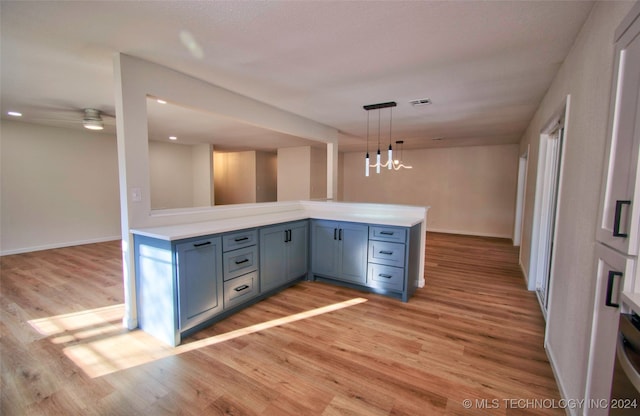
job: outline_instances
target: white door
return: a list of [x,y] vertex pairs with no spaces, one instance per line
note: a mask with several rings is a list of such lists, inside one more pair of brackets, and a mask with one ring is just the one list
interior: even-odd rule
[[597,240],[622,252],[632,255],[638,255],[638,227],[640,216],[639,204],[634,201],[638,184],[638,156],[640,140],[640,108],[639,104],[640,88],[640,20],[636,20],[616,44],[616,55],[614,87],[609,124],[608,158],[604,181],[603,195],[601,199],[600,214],[597,233]]
[[555,230],[558,201],[558,193],[562,155],[564,128],[562,127],[551,133],[547,139],[546,150],[546,159],[543,183],[542,206],[540,224],[540,235],[539,239],[540,249],[539,254],[541,267],[540,272],[537,277],[536,288],[539,300],[545,314],[547,310],[549,297],[549,289],[551,281],[555,234]]

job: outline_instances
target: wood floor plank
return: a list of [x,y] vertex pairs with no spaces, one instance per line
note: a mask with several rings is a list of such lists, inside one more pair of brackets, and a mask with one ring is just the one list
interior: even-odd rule
[[[140,331],[126,331],[121,327],[123,290],[120,242],[109,242],[0,257],[0,414],[5,415],[230,415],[553,415],[565,414],[562,409],[507,408],[505,399],[559,399],[559,393],[543,347],[544,323],[535,294],[527,291],[518,264],[518,252],[508,240],[428,233],[425,257],[425,288],[419,289],[408,303],[373,294],[322,283],[302,282],[187,338],[181,348],[172,349]],[[277,319],[278,325],[257,331],[244,329]],[[300,315],[330,305],[340,305],[329,312]],[[493,401],[500,405],[495,409],[481,405]],[[471,400],[471,408],[464,407],[464,400]]]

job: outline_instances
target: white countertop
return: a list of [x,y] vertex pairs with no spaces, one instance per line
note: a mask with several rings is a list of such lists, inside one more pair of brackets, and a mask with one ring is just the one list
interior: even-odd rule
[[635,312],[635,313],[640,314],[640,293],[622,292],[622,301]]
[[171,241],[268,225],[306,219],[323,219],[341,221],[367,223],[393,226],[410,227],[425,221],[427,207],[416,207],[390,206],[368,204],[339,203],[325,202],[320,203],[312,202],[307,202],[302,204],[300,209],[256,215],[248,215],[231,218],[164,226],[136,228],[129,230],[133,234]]

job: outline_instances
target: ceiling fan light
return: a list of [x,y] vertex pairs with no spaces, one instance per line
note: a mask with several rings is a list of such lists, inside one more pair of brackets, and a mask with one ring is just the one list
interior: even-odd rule
[[83,126],[90,130],[103,130],[104,126],[103,121],[100,115],[100,111],[93,109],[84,109],[85,115],[83,119]]
[[102,120],[90,119],[83,119],[83,125],[86,129],[93,130],[103,130],[104,126]]

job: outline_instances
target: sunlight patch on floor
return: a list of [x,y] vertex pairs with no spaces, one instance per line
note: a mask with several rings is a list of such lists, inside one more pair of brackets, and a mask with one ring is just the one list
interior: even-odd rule
[[366,298],[354,298],[349,300],[317,308],[307,311],[260,323],[172,348],[140,330],[129,331],[122,327],[122,318],[125,312],[123,304],[27,321],[38,333],[51,338],[51,343],[63,345],[63,353],[89,376],[95,378],[151,362],[166,357],[180,354],[227,341],[246,335],[327,313],[366,302]]

